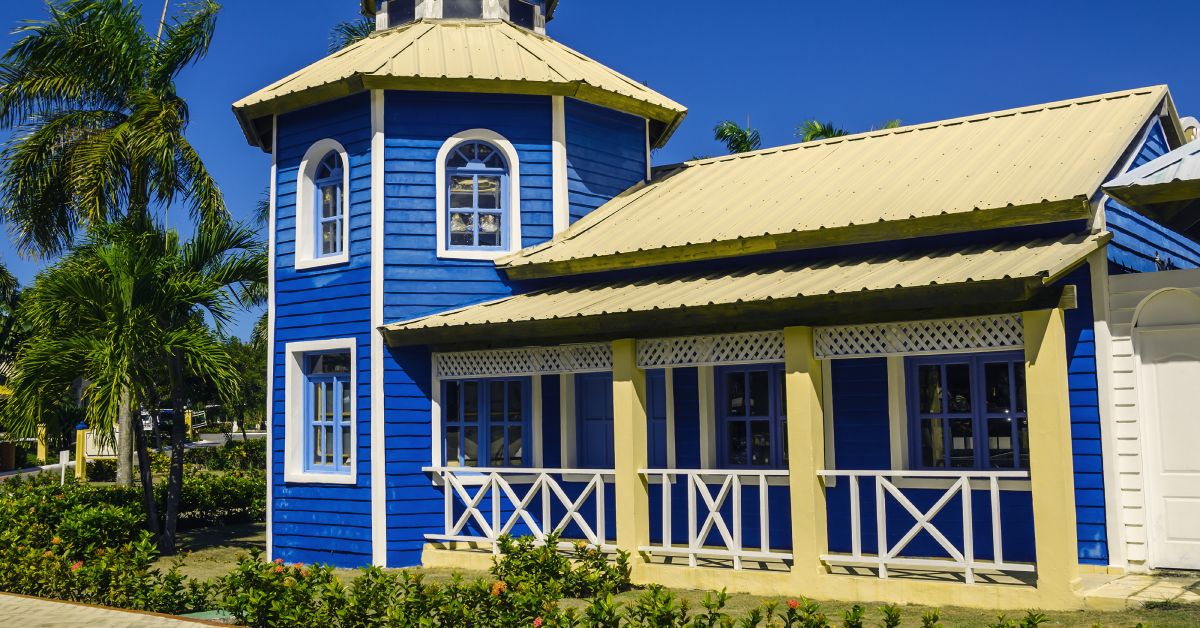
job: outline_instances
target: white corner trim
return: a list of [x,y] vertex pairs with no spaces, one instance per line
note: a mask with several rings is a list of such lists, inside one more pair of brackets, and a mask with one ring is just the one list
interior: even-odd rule
[[697,366],[699,406],[699,426],[700,468],[705,469],[716,468],[717,461],[716,450],[716,407],[714,367],[710,365]]
[[275,425],[274,391],[274,368],[276,348],[274,341],[275,315],[276,218],[277,180],[278,173],[277,162],[277,131],[278,121],[277,116],[272,116],[272,144],[269,192],[268,243],[268,263],[267,328],[266,332],[268,353],[265,391],[266,405],[264,417],[267,435],[266,458],[266,553],[268,560],[273,560],[273,478],[274,474],[273,457]]
[[[521,189],[519,156],[513,144],[496,132],[486,129],[469,129],[455,134],[446,140],[440,148],[436,158],[435,196],[437,247],[437,257],[441,259],[494,260],[521,249]],[[503,249],[491,251],[475,251],[449,250],[447,243],[447,197],[446,160],[451,150],[460,144],[469,141],[483,141],[493,144],[502,151],[509,168],[508,182],[509,188],[509,201],[508,224],[504,235],[506,244]]]
[[[296,234],[295,245],[295,268],[301,270],[347,263],[349,259],[350,205],[350,163],[347,151],[339,141],[327,138],[314,143],[304,155],[297,173],[295,209]],[[313,177],[321,159],[330,151],[338,152],[343,165],[343,188],[342,199],[344,221],[342,254],[318,258],[315,253],[316,243],[316,235],[314,231],[315,213],[315,195],[313,191]]]
[[896,470],[905,470],[909,468],[908,427],[906,396],[905,365],[903,356],[888,356],[887,361],[887,378],[889,426],[891,435],[889,440],[891,447],[891,469]]
[[556,235],[566,230],[570,226],[568,166],[565,114],[565,96],[552,96],[552,126],[553,130],[552,153],[553,205],[553,233]]
[[[353,338],[334,339],[288,343],[285,347],[285,405],[284,482],[289,483],[302,483],[352,485],[357,483],[357,424],[358,396],[357,341]],[[306,352],[346,350],[350,353],[351,373],[351,428],[351,460],[349,473],[331,473],[309,472],[304,470],[305,439],[304,412],[304,375],[302,357]]]
[[386,447],[385,442],[386,434],[384,380],[384,344],[380,328],[383,324],[384,294],[385,162],[384,91],[374,89],[371,93],[371,111],[372,129],[371,152],[371,256],[370,402],[370,417],[372,544],[373,565],[387,567]]

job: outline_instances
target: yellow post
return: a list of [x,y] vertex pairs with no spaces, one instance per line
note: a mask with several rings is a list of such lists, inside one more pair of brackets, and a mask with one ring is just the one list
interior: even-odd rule
[[826,571],[819,556],[827,551],[827,517],[825,493],[816,472],[825,468],[824,447],[823,389],[821,363],[815,358],[812,327],[796,327],[784,328],[785,358],[785,379],[789,460],[789,479],[794,563],[793,572],[799,586],[807,586]]
[[47,448],[47,434],[46,427],[42,425],[38,427],[37,438],[37,458],[40,464],[45,464],[48,455]]
[[647,480],[638,472],[648,464],[646,392],[645,372],[636,364],[636,341],[631,338],[613,341],[612,350],[613,376],[613,405],[616,524],[616,546],[631,554],[635,577],[643,562],[639,557],[638,548],[649,545],[649,500]]
[[1038,590],[1067,604],[1075,597],[1080,585],[1068,392],[1066,341],[1063,309],[1055,309],[1023,312],[1026,370],[1030,466]]
[[77,481],[83,482],[87,482],[87,469],[86,462],[87,458],[86,447],[86,438],[88,431],[87,426],[81,423],[76,432],[76,463],[75,474]]
[[189,409],[185,409],[184,414],[185,430],[186,438],[190,440],[192,437],[192,432],[193,412]]

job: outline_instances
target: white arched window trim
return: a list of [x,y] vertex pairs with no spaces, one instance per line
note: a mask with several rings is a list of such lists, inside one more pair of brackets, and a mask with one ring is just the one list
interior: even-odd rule
[[[347,152],[342,144],[332,139],[323,139],[313,144],[304,155],[297,177],[296,208],[295,269],[306,269],[347,263],[349,259],[350,185],[350,165]],[[340,254],[321,257],[316,257],[316,235],[315,231],[316,211],[314,184],[315,172],[323,157],[332,151],[337,153],[342,162],[343,180],[342,198],[343,210],[342,249]]]
[[[457,133],[445,141],[437,154],[436,162],[436,214],[437,258],[449,259],[494,260],[520,249],[521,235],[521,185],[518,153],[512,143],[496,132],[485,129],[471,129]],[[509,168],[508,179],[509,201],[507,225],[504,236],[505,248],[498,250],[474,251],[449,250],[447,245],[448,239],[447,185],[446,164],[450,152],[463,142],[480,141],[491,143],[502,152]]]

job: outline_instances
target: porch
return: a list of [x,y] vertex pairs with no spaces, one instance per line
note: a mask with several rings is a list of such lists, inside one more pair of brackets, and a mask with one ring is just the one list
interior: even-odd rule
[[[721,588],[767,594],[995,607],[1071,608],[1080,606],[1072,469],[1071,451],[1063,309],[1059,307],[987,316],[660,338],[526,348],[434,353],[433,464],[425,469],[444,499],[443,529],[427,534],[426,566],[486,567],[500,535],[557,537],[564,550],[577,543],[630,552],[634,581],[690,588]],[[953,414],[953,380],[945,365],[971,364],[980,379],[1007,363],[1007,404],[968,425],[970,410]],[[874,423],[857,421],[847,392],[861,387],[862,368],[882,372],[884,394],[873,410]],[[932,371],[918,371],[923,364],[935,366],[937,403],[914,401]],[[983,379],[967,385],[974,405],[986,405]],[[471,420],[484,415],[504,417],[471,433]],[[1007,417],[1007,435],[991,429]]]

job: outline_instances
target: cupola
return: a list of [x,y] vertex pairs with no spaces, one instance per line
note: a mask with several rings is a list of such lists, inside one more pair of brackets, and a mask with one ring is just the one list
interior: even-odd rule
[[363,15],[375,18],[378,31],[400,26],[419,19],[500,19],[539,33],[545,33],[545,25],[552,17],[558,0],[362,0]]

